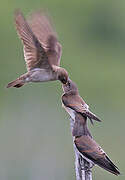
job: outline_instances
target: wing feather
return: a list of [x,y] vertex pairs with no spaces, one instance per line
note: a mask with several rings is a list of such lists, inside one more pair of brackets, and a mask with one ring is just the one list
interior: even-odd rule
[[116,175],[119,175],[120,174],[119,170],[115,165],[109,158],[103,150],[91,137],[87,136],[79,136],[81,137],[76,137],[74,141],[75,144],[78,150],[82,155],[86,157],[93,162],[106,170]]
[[47,60],[48,58],[44,49],[36,37],[33,33],[31,29],[25,19],[22,13],[18,10],[15,13],[15,23],[18,34],[23,43],[24,47],[24,56],[26,63],[28,71],[33,69],[35,68],[39,68],[43,67],[44,68],[48,68],[50,66]]
[[89,118],[90,119],[96,120],[97,121],[101,121],[98,117],[89,110],[89,106],[84,102],[82,98],[78,95],[77,96],[75,95],[73,96],[72,94],[71,96],[67,94],[64,94],[62,97],[62,101],[65,106],[70,108],[74,110],[79,113],[80,113],[85,116]]
[[50,19],[48,15],[44,12],[40,10],[31,14],[27,20],[28,20],[28,23],[36,37],[37,37],[40,43],[41,43],[48,53],[49,62],[51,65],[55,65],[59,66],[60,64],[60,60],[62,52],[61,44],[59,43],[57,39],[57,35],[56,32],[55,32]]

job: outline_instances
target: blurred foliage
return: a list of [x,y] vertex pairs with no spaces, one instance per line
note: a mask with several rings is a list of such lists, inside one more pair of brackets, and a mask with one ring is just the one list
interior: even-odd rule
[[[103,148],[120,169],[123,174],[125,170],[124,154],[125,148],[124,133],[125,123],[124,119],[125,115],[125,105],[124,101],[125,83],[125,31],[125,1],[107,0],[96,0],[92,1],[88,0],[80,1],[72,0],[36,0],[22,1],[10,0],[1,0],[0,11],[0,93],[1,102],[0,109],[0,180],[38,180],[42,179],[47,180],[54,180],[75,179],[74,162],[74,156],[68,116],[62,108],[60,99],[62,92],[60,82],[53,82],[38,84],[30,84],[18,89],[6,89],[5,87],[8,82],[15,79],[26,71],[23,56],[22,45],[16,33],[13,20],[13,13],[16,8],[20,8],[26,15],[37,9],[47,7],[53,19],[57,31],[59,35],[59,39],[63,46],[63,52],[61,65],[67,69],[71,77],[77,84],[81,95],[90,106],[92,111],[102,118],[102,123],[95,123],[93,128],[89,123],[89,126],[95,139]],[[104,180],[109,179],[114,180],[114,176],[98,167],[93,168],[93,179],[100,180]],[[123,180],[125,175],[123,175],[117,179]]]

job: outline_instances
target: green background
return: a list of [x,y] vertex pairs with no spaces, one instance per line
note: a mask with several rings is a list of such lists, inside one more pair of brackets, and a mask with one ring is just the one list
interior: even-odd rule
[[0,5],[0,180],[71,180],[75,180],[74,161],[74,155],[70,130],[69,117],[62,107],[61,102],[62,89],[60,82],[54,82],[29,84],[19,89],[14,88],[10,89],[5,88],[8,82],[13,80],[26,71],[23,55],[22,45],[16,33],[13,20],[13,15],[15,8],[20,8],[26,16],[34,10],[47,7],[52,17],[57,31],[59,35],[59,39],[63,47],[63,52],[61,64],[69,73],[71,79],[77,83],[81,95],[90,107],[92,111],[98,115],[102,119],[102,123],[95,123],[94,128],[89,122],[89,127],[95,139],[103,148],[116,165],[120,168],[122,175],[117,177],[96,166],[93,169],[93,179],[100,180],[114,179],[125,180],[125,102],[124,104],[125,96],[125,1],[111,0],[96,0],[92,1],[88,0],[35,0],[1,0]]

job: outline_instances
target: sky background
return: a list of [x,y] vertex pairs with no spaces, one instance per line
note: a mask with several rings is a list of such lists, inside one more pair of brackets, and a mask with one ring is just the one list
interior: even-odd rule
[[63,52],[61,61],[61,65],[69,72],[70,77],[78,86],[80,94],[90,107],[90,109],[102,119],[102,123],[95,122],[93,127],[88,121],[88,125],[94,138],[119,168],[123,175],[117,177],[96,166],[93,169],[93,179],[100,180],[114,179],[125,180],[125,86],[125,1],[109,0],[96,0],[92,1],[88,0],[36,0],[23,0],[19,1],[15,0],[1,0],[0,7],[0,179],[3,180],[59,180],[75,180],[74,159],[74,155],[68,114],[62,109],[61,100],[62,91],[60,82],[54,82],[30,84],[24,86],[18,89],[14,88],[8,89],[5,88],[8,82],[14,80],[20,75],[26,72],[25,64],[23,56],[23,51],[21,42],[18,37],[14,26],[13,15],[15,9],[20,8],[23,12],[25,16],[31,12],[40,8],[47,8],[52,18],[61,43],[63,48]]

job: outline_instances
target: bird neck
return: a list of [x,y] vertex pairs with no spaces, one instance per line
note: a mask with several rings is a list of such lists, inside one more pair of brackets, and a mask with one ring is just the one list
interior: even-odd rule
[[69,90],[71,91],[65,92],[65,94],[72,95],[78,95],[78,92],[74,90]]
[[88,128],[87,123],[83,126],[83,135],[89,135],[91,138],[92,136]]

